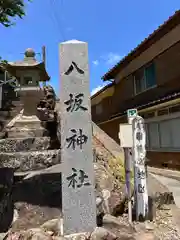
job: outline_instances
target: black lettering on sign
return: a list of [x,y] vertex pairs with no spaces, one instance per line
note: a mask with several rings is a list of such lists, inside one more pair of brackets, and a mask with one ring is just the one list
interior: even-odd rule
[[146,174],[145,171],[142,170],[141,172],[139,169],[138,174],[138,178],[141,179],[145,179],[146,178]]
[[137,129],[141,130],[139,129],[141,129],[141,124],[139,120],[137,123]]
[[142,132],[137,132],[136,135],[136,139],[139,141],[143,140],[142,139]]
[[83,186],[88,186],[91,184],[87,181],[84,180],[88,180],[88,174],[87,176],[83,170],[76,171],[78,170],[74,168],[72,168],[72,172],[73,172],[71,176],[69,176],[66,178],[69,182],[68,187],[71,187],[75,189],[77,186],[77,188],[81,188]]
[[81,93],[79,94],[74,97],[73,94],[69,94],[69,100],[68,100],[63,103],[69,106],[66,108],[67,112],[72,111],[70,112],[76,111],[80,110],[79,109],[83,111],[87,111],[88,110],[87,108],[82,106],[84,95],[85,94]]
[[144,193],[145,191],[145,186],[142,186],[142,184],[138,184],[138,193]]
[[143,147],[141,143],[139,146],[138,144],[136,148],[138,152],[142,152],[143,151]]
[[72,63],[66,72],[63,74],[68,75],[74,70],[74,67],[80,75],[81,73],[81,75],[84,74],[84,71],[78,67],[76,63],[73,61],[72,62]]
[[76,149],[76,145],[77,146],[81,147],[79,148],[82,149],[82,145],[87,143],[88,137],[82,133],[82,129],[79,129],[79,135],[78,135],[76,130],[75,129],[71,129],[71,131],[73,134],[71,137],[67,138],[66,139],[66,140],[68,144],[67,148],[73,147],[71,148],[74,150]]
[[141,157],[137,160],[137,164],[140,165],[144,165],[145,163],[145,159],[142,157]]

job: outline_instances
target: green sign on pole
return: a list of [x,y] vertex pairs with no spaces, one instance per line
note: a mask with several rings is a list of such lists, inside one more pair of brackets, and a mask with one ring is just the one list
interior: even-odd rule
[[128,109],[127,114],[129,119],[130,118],[138,116],[137,115],[137,109]]

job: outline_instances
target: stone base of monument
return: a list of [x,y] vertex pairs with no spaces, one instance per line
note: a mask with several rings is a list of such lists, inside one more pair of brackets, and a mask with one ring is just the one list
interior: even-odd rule
[[22,112],[19,114],[14,118],[11,121],[7,126],[6,129],[7,137],[10,138],[17,138],[36,137],[41,137],[48,136],[48,133],[46,129],[41,125],[41,121],[39,119],[36,115],[28,116],[23,115],[23,112]]
[[18,138],[35,137],[39,137],[48,136],[48,133],[46,129],[42,128],[42,127],[38,129],[36,128],[25,128],[27,127],[19,128],[14,127],[10,129],[9,129],[5,132],[7,132],[7,137],[10,138]]
[[19,117],[20,118],[16,120],[14,124],[14,127],[22,127],[33,128],[37,128],[41,127],[41,122],[37,116],[36,115],[30,116],[26,116],[22,115]]
[[[14,124],[14,128],[19,128],[27,131],[25,132],[28,133],[28,131],[31,137],[32,135],[32,134],[37,128],[38,132],[38,137],[40,137],[44,136],[44,133],[45,129],[41,126],[41,122],[37,116],[36,115],[28,116],[20,115],[18,119],[17,118]],[[35,136],[37,136],[36,134]]]

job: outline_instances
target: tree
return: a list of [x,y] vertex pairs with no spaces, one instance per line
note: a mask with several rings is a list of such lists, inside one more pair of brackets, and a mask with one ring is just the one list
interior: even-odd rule
[[[24,7],[25,7],[24,0],[0,0],[0,22],[3,26],[8,27],[14,24],[12,20],[13,18],[17,17],[21,18],[26,15],[25,14]],[[31,0],[26,0],[29,1]]]
[[[0,0],[0,24],[1,24],[6,27],[8,27],[14,24],[12,20],[16,17],[22,18],[25,14],[24,7],[25,7],[24,0]],[[1,68],[3,64],[3,68],[5,67],[6,61],[3,61],[0,55],[0,64]],[[30,1],[32,0],[28,0],[26,1]]]

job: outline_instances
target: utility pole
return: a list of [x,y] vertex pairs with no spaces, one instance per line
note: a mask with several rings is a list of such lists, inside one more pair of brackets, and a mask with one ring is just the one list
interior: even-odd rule
[[[42,53],[43,61],[46,69],[46,47],[44,45],[42,48]],[[46,86],[46,82],[43,82],[43,86]]]
[[42,53],[43,61],[46,68],[46,47],[44,45],[42,48]]

